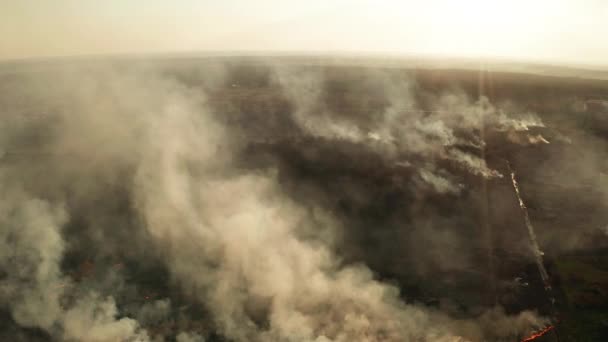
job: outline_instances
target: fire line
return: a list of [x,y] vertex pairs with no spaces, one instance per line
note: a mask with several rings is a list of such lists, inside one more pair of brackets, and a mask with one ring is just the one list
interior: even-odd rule
[[510,172],[511,176],[512,183],[515,190],[516,195],[519,202],[519,205],[522,210],[524,217],[525,224],[527,228],[529,236],[531,242],[536,263],[546,290],[552,289],[549,281],[549,277],[543,262],[541,250],[537,241],[536,235],[530,219],[527,208],[525,204],[522,199],[520,192],[518,183],[515,176],[515,173],[512,169],[508,161],[507,160],[507,165]]
[[555,326],[554,325],[550,325],[539,331],[534,333],[530,336],[521,340],[521,342],[527,342],[535,340],[543,336],[555,328]]
[[[527,228],[536,263],[544,285],[545,290],[550,300],[553,318],[554,319],[558,316],[555,304],[555,299],[553,295],[550,279],[543,262],[542,253],[538,243],[534,229],[529,216],[527,208],[521,196],[519,185],[516,178],[515,173],[507,159],[506,161],[507,167],[511,175],[512,182],[519,205],[523,213],[525,224]],[[532,341],[546,334],[550,331],[554,331],[557,339],[559,342],[559,338],[555,325],[550,325],[522,340],[524,342]]]

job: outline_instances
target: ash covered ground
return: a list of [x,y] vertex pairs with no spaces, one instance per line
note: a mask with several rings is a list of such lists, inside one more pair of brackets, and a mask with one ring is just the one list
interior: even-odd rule
[[[608,80],[472,70],[426,69],[311,63],[289,58],[157,59],[4,64],[0,70],[0,290],[0,340],[12,341],[518,341],[553,324],[562,341],[599,341],[608,339],[608,87]],[[515,172],[541,251],[534,252],[507,165]],[[539,253],[550,277],[551,292],[546,290],[535,262]],[[556,341],[553,332],[536,340]]]

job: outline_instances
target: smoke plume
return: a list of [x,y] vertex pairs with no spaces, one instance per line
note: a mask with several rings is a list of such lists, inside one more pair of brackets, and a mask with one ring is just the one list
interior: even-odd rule
[[[451,227],[466,220],[464,213],[447,214],[433,222],[415,215],[424,211],[422,196],[459,196],[465,189],[465,177],[500,178],[501,173],[487,165],[480,153],[484,143],[479,132],[487,128],[520,130],[531,123],[507,115],[483,98],[476,100],[459,93],[417,98],[414,81],[397,79],[384,73],[367,75],[359,90],[382,89],[383,98],[369,118],[360,113],[342,113],[325,99],[327,86],[322,72],[272,66],[262,86],[277,90],[286,104],[285,118],[262,117],[253,109],[230,113],[238,103],[221,113],[223,84],[231,84],[243,96],[253,96],[227,76],[229,66],[220,65],[190,75],[198,80],[190,82],[182,75],[160,67],[88,64],[77,66],[51,66],[43,70],[3,75],[0,133],[0,272],[0,305],[10,316],[13,338],[77,341],[214,341],[222,338],[234,341],[473,341],[508,339],[544,326],[546,320],[529,311],[509,315],[499,307],[482,309],[468,315],[414,301],[394,283],[381,278],[374,270],[375,261],[351,244],[364,234],[383,231],[371,221],[357,220],[357,205],[369,207],[374,200],[370,188],[344,176],[339,182],[318,186],[284,156],[327,162],[327,171],[353,156],[368,156],[374,165],[361,167],[382,179],[396,179],[389,187],[408,189],[408,199],[398,201],[392,217],[382,217],[379,221],[412,232],[400,247],[415,268],[404,267],[414,277],[428,275],[430,270],[471,269],[473,254],[458,251],[469,248],[467,238]],[[270,158],[259,161],[247,151],[255,145]],[[299,146],[309,140],[326,147],[331,153]],[[256,127],[270,127],[276,123],[282,131],[265,130],[266,137],[258,136]],[[345,203],[354,207],[339,212],[334,209]],[[383,177],[382,167],[397,173]]]

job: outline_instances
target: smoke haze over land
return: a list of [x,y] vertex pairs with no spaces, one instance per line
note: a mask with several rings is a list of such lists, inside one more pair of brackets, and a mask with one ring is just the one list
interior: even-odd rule
[[174,1],[0,1],[0,296],[0,341],[281,342],[437,342],[526,341],[538,334],[539,341],[608,341],[608,51],[608,1],[596,0],[549,0],[523,1],[444,0]]
[[[0,172],[0,307],[5,318],[0,334],[2,340],[131,341],[498,341],[515,339],[545,326],[549,320],[533,308],[511,309],[474,299],[486,281],[479,218],[480,185],[487,181],[499,188],[489,195],[501,193],[505,165],[484,158],[486,144],[501,138],[503,149],[567,143],[535,131],[547,124],[527,107],[510,101],[475,97],[456,86],[440,91],[423,90],[414,75],[369,69],[349,73],[332,69],[265,63],[249,65],[209,61],[201,67],[182,68],[171,64],[121,63],[59,64],[1,75]],[[502,234],[501,247],[532,261],[514,228]],[[543,235],[539,238],[559,251],[594,246],[598,241],[557,241]],[[494,201],[497,222],[512,216],[512,197]],[[601,156],[589,149],[586,165],[601,167]],[[583,170],[574,170],[572,183],[585,177]],[[552,158],[566,158],[561,152]]]

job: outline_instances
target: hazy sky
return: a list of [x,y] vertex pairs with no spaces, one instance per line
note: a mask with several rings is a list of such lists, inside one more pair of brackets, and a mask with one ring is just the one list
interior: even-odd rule
[[344,52],[450,55],[470,57],[481,56],[496,56],[566,63],[608,65],[608,0],[425,0],[421,1],[395,0],[248,0],[166,0],[0,0],[0,59],[65,55],[211,51],[265,51]]

